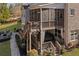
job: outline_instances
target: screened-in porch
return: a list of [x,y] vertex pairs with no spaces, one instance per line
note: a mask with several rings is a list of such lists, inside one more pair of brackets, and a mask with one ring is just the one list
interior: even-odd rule
[[37,9],[31,9],[30,12],[30,20],[32,23],[32,29],[35,29],[40,27],[41,24],[42,26],[42,28],[45,29],[53,29],[55,25],[55,10],[51,8],[41,8]]
[[37,9],[31,9],[30,12],[30,20],[32,23],[32,29],[36,29],[40,27],[41,24],[42,26],[42,27],[44,30],[53,29],[58,26],[59,27],[64,27],[64,9],[60,9],[46,8],[39,8]]

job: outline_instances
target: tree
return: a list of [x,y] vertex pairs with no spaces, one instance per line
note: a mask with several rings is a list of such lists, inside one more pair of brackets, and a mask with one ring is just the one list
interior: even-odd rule
[[22,4],[18,3],[20,4],[16,3],[12,3],[14,4],[10,4],[9,9],[10,9],[10,13],[12,17],[21,16],[21,10]]
[[15,5],[13,2],[12,5],[11,3],[9,7],[11,18],[13,16],[13,12]]
[[4,4],[1,4],[0,9],[0,19],[8,19],[10,16],[10,12],[8,7],[6,3],[2,3]]

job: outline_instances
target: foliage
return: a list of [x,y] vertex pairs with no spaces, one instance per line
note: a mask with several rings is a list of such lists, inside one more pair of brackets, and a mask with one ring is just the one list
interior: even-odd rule
[[43,55],[46,56],[52,56],[53,55],[53,51],[49,51],[45,50],[47,51],[43,51]]
[[2,19],[0,19],[0,23],[3,24],[8,23],[6,20]]
[[21,19],[19,19],[18,18],[17,23],[21,24]]
[[9,8],[10,12],[11,16],[12,14],[14,9],[12,8],[14,8],[13,4],[10,4]]
[[10,12],[8,7],[6,3],[2,3],[4,4],[1,4],[0,9],[0,19],[8,19],[10,16]]
[[38,51],[35,49],[31,49],[33,50],[29,51],[27,55],[30,56],[38,56]]

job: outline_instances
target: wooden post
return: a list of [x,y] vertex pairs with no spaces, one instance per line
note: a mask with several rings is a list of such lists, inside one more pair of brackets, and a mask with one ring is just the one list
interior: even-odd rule
[[40,45],[41,43],[40,47],[41,53],[42,56],[42,8],[40,8],[40,42],[41,40]]
[[29,34],[29,49],[31,52],[31,31]]
[[27,38],[26,42],[27,44],[26,46],[27,50],[27,54],[28,52],[28,32],[27,34]]
[[50,8],[48,8],[48,24],[50,28]]
[[29,49],[31,52],[31,27],[32,23],[30,21],[29,26]]
[[27,54],[29,50],[29,30],[28,32],[29,28],[29,24],[28,23],[26,24],[27,28],[27,41],[26,39],[27,46],[26,44],[27,50]]

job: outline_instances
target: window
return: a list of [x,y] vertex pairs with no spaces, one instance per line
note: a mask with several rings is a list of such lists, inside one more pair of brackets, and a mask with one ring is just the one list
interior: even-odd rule
[[71,35],[71,40],[78,39],[78,33],[76,32],[72,32]]
[[75,32],[75,39],[78,39],[78,33]]
[[74,40],[74,34],[71,34],[71,40]]
[[75,15],[75,9],[70,9],[70,15]]

